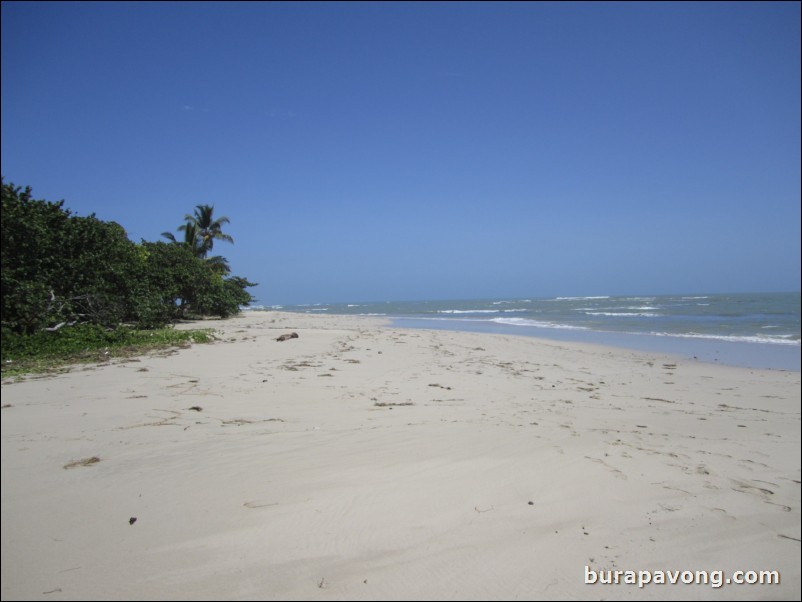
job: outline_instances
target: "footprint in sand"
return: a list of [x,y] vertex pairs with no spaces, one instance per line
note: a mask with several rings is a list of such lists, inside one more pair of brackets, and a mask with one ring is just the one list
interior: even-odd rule
[[255,509],[276,506],[280,504],[277,502],[255,501],[243,502],[243,506],[250,509]]
[[609,464],[603,460],[599,458],[594,458],[589,456],[585,456],[585,458],[593,462],[600,464],[606,468],[613,473],[617,477],[626,480],[628,476],[620,470]]
[[759,494],[762,496],[774,495],[774,491],[769,489],[749,484],[742,481],[734,480],[730,480],[735,486],[731,488],[737,492],[744,493]]
[[731,520],[738,520],[723,508],[714,507],[716,508],[711,508],[710,511],[725,518],[727,518]]

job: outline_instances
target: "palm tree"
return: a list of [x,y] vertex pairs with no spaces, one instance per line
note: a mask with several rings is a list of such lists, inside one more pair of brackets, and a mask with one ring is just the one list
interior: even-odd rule
[[204,205],[198,205],[195,210],[194,215],[185,215],[186,224],[180,227],[180,229],[188,229],[193,226],[197,232],[199,256],[205,258],[210,250],[212,250],[215,240],[220,240],[232,243],[234,242],[231,236],[222,232],[222,225],[230,223],[229,218],[224,216],[217,219],[213,219],[214,206]]
[[185,223],[177,229],[180,231],[184,231],[184,240],[180,241],[170,232],[163,232],[162,235],[173,243],[185,246],[197,257],[202,257],[200,239],[198,235],[197,227],[191,223]]
[[214,256],[206,258],[206,262],[208,266],[212,269],[212,271],[223,276],[230,274],[231,270],[228,260],[224,257],[220,256]]

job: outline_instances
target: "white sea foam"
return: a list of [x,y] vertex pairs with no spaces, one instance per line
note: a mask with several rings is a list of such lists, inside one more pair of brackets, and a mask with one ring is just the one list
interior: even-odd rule
[[595,316],[620,317],[659,317],[663,314],[650,313],[617,312],[584,312],[588,315]]
[[462,310],[451,309],[447,310],[438,310],[437,313],[444,314],[478,314],[499,313],[501,310]]
[[558,297],[554,300],[584,300],[605,299],[609,299],[609,296],[578,296],[576,297]]
[[244,312],[251,311],[266,311],[269,309],[276,309],[275,306],[268,307],[260,304],[248,306],[240,306],[240,310]]
[[[617,310],[655,310],[660,309],[659,307],[649,306],[612,306],[604,308],[610,312]],[[572,311],[599,312],[595,315],[606,315],[598,311],[600,307],[582,307],[578,308],[572,308]],[[622,315],[620,312],[618,313],[612,313],[608,315]]]
[[757,336],[712,335],[697,333],[685,333],[679,334],[675,333],[653,332],[649,334],[656,336],[715,340],[739,343],[751,343],[774,344],[799,346],[801,341],[797,338],[792,338],[796,335],[775,335],[771,336],[767,335]]
[[285,307],[281,305],[272,305],[268,306],[261,304],[255,304],[248,306],[240,306],[240,310],[244,312],[253,311],[261,311],[280,310]]
[[411,320],[450,322],[452,323],[461,322],[479,323],[490,322],[506,325],[526,327],[532,327],[552,329],[575,330],[590,330],[582,326],[577,326],[539,321],[523,318],[504,318],[500,317],[494,318],[475,318],[463,317],[459,318],[441,317],[416,317]]
[[690,300],[703,299],[707,299],[710,297],[708,296],[685,296],[680,298],[683,300]]
[[523,318],[494,318],[489,321],[496,323],[515,326],[533,327],[554,329],[575,330],[588,330],[586,327],[561,324],[540,321]]

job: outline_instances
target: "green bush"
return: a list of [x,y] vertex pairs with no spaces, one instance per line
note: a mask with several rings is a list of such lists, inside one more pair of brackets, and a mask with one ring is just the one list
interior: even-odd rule
[[62,322],[85,322],[113,326],[130,317],[132,310],[131,286],[142,272],[136,245],[128,239],[123,228],[114,222],[103,222],[94,217],[76,217],[63,207],[63,202],[54,203],[31,199],[30,187],[24,190],[2,183],[2,325],[4,330],[29,334]]
[[204,343],[212,340],[211,332],[207,330],[175,330],[171,328],[155,330],[139,330],[124,326],[108,329],[98,325],[84,324],[73,326],[66,326],[55,331],[41,331],[28,335],[4,331],[2,341],[2,366],[4,372],[15,371],[26,371],[38,368],[48,369],[65,362],[88,360],[101,360],[138,353],[169,346],[182,346],[192,343]]
[[[245,288],[256,285],[240,277],[224,277],[228,270],[225,258],[197,256],[188,245],[144,242],[138,245],[129,240],[124,229],[116,223],[99,221],[94,215],[79,218],[63,207],[63,201],[55,203],[32,199],[30,188],[23,189],[2,182],[2,305],[0,315],[4,348],[9,334],[30,335],[65,324],[88,324],[114,329],[121,323],[130,323],[142,328],[158,328],[183,317],[208,315],[231,316],[253,300]],[[45,335],[42,339],[33,338],[28,343],[62,340]],[[86,330],[80,337],[90,336]]]

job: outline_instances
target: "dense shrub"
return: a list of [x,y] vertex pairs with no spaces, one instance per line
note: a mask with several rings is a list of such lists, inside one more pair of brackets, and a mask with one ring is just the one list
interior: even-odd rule
[[170,244],[162,242],[136,244],[129,240],[124,229],[116,223],[101,221],[93,215],[79,218],[63,207],[63,201],[55,203],[32,198],[30,188],[23,189],[2,182],[2,316],[3,347],[9,335],[30,335],[46,329],[56,330],[69,329],[63,324],[90,324],[109,329],[127,322],[142,328],[160,327],[181,317],[208,315],[230,316],[253,300],[245,288],[255,285],[240,277],[225,278],[218,263],[197,256],[183,244]]
[[63,202],[54,203],[31,199],[30,188],[23,190],[3,183],[2,188],[2,320],[3,329],[27,334],[64,322],[83,321],[109,326],[119,323],[130,315],[132,298],[129,284],[135,281],[139,266],[136,245],[128,239],[123,228],[113,222],[103,222],[94,217],[76,217],[63,207]]

